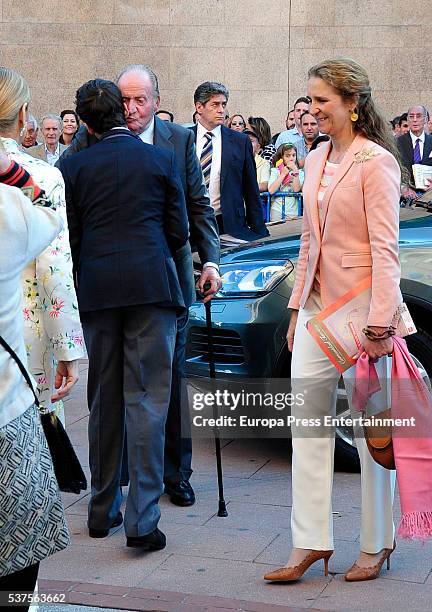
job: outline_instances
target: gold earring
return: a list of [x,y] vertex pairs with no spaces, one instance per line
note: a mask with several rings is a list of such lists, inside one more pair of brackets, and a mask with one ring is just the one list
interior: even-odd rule
[[352,112],[350,117],[352,122],[356,122],[357,121],[359,116],[358,115],[355,111],[352,111]]
[[21,138],[25,135],[26,131],[26,125],[25,125],[21,128],[20,132],[20,136]]

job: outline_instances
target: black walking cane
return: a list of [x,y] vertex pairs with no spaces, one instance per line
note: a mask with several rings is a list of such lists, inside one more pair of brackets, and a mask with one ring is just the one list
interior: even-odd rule
[[[224,498],[223,483],[222,462],[220,441],[218,428],[216,425],[214,429],[217,471],[218,489],[219,498],[218,503],[218,511],[217,515],[220,517],[227,517],[228,515]],[[210,379],[216,379],[215,367],[214,350],[212,329],[211,306],[211,299],[204,304],[206,317],[206,324],[208,345],[209,367]],[[213,415],[214,419],[217,419],[217,408],[215,404],[213,406]],[[204,292],[211,287],[210,283],[205,283],[204,288]]]

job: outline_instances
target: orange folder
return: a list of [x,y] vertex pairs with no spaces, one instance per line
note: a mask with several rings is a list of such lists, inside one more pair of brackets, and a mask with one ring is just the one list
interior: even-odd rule
[[[342,373],[356,363],[357,356],[361,353],[364,335],[361,330],[366,326],[370,307],[372,278],[369,276],[322,311],[308,322],[307,328],[320,347],[337,369]],[[395,335],[402,337],[416,333],[416,328],[406,305],[402,303],[396,310],[392,324],[395,329]]]

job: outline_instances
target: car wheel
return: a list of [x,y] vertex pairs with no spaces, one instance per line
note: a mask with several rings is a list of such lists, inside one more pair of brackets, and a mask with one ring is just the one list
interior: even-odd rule
[[[406,338],[408,348],[427,386],[431,389],[432,367],[432,336],[422,329],[418,329],[417,333]],[[345,471],[354,472],[360,472],[360,463],[355,444],[352,428],[348,427],[336,427],[335,460],[338,466]],[[342,382],[338,390],[338,402],[337,415],[341,416],[350,417],[350,412],[347,404],[346,393]]]

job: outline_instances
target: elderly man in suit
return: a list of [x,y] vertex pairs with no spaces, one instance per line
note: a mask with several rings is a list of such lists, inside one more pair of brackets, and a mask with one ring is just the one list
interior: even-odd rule
[[33,147],[27,152],[33,156],[41,159],[53,166],[58,160],[67,147],[59,142],[60,137],[63,129],[63,122],[60,116],[51,113],[46,115],[42,118],[40,127],[42,135],[43,135],[44,143]]
[[30,148],[38,145],[37,139],[38,131],[38,125],[36,120],[34,116],[29,112],[27,115],[26,129],[24,135],[21,140],[22,147],[26,148]]
[[[419,164],[432,166],[432,136],[424,131],[427,120],[427,109],[423,106],[419,105],[410,107],[407,114],[409,132],[399,137],[397,142],[403,165],[404,165],[410,178],[411,184],[414,185],[414,180],[412,168],[412,164]],[[412,197],[416,197],[416,192],[408,186],[404,186],[403,195]]]
[[[197,250],[203,267],[198,282],[199,289],[209,300],[221,285],[218,268],[219,260],[219,238],[213,210],[211,206],[195,151],[194,137],[191,131],[176,124],[160,120],[155,114],[161,104],[157,76],[149,67],[142,65],[131,65],[124,68],[117,80],[127,111],[127,127],[144,142],[174,153],[185,197],[190,233],[190,241],[175,253],[174,258],[186,308],[196,300],[191,245]],[[179,506],[189,506],[195,503],[195,495],[189,480],[191,475],[192,445],[190,437],[188,406],[181,404],[181,386],[184,376],[186,333],[188,312],[179,313],[177,325],[177,335],[173,366],[173,378],[170,405],[166,424],[164,488],[171,502]],[[66,158],[78,150],[92,145],[94,140],[83,125],[79,130],[70,146],[62,156]],[[209,283],[208,289],[204,290],[205,283]]]
[[197,125],[191,128],[196,138],[197,155],[200,163],[221,234],[226,233],[243,240],[252,240],[268,235],[264,221],[263,208],[259,193],[254,159],[251,142],[248,136],[225,127],[224,123],[225,111],[229,95],[227,88],[220,82],[205,82],[198,86],[194,94],[194,102],[198,117]]
[[176,166],[174,153],[145,144],[126,128],[122,93],[113,82],[96,79],[83,85],[77,92],[77,113],[98,140],[97,144],[61,161],[61,168],[65,181],[71,248],[78,290],[78,301],[89,357],[88,392],[90,413],[89,426],[89,450],[92,485],[88,519],[90,537],[106,537],[110,528],[121,523],[120,505],[122,500],[120,483],[125,431],[128,439],[128,462],[130,482],[125,518],[127,545],[150,551],[165,547],[165,536],[157,527],[160,516],[158,501],[163,489],[164,443],[165,423],[169,402],[178,313],[184,311],[184,301],[172,255],[188,243],[188,225],[183,190]]

